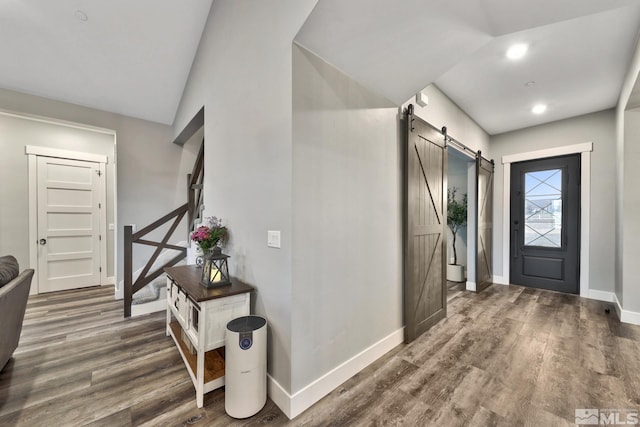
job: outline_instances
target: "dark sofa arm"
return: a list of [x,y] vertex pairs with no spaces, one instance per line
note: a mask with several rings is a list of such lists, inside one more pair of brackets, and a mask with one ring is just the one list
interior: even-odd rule
[[18,344],[21,331],[28,297],[34,270],[28,269],[21,273],[20,275],[0,289],[0,371],[5,366],[7,362],[11,357]]

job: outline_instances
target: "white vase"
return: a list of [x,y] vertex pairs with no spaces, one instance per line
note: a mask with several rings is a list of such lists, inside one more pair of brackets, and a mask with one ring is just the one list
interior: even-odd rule
[[460,265],[448,264],[447,267],[447,279],[448,281],[457,282],[462,282],[465,280],[464,275],[464,266]]

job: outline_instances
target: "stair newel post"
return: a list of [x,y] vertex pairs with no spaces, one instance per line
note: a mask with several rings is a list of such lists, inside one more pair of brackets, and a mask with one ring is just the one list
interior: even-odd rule
[[132,269],[133,225],[126,225],[124,228],[124,287],[124,317],[126,318],[131,316],[132,295],[133,295]]

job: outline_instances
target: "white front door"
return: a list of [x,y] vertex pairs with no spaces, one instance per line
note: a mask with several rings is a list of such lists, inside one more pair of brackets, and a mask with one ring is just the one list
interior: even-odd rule
[[39,292],[48,292],[100,285],[100,259],[100,199],[104,176],[103,165],[99,163],[37,156],[38,249],[38,279]]

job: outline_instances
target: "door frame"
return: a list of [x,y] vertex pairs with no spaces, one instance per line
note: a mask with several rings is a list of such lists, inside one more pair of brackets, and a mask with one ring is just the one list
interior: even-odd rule
[[573,154],[580,154],[581,173],[580,232],[581,237],[579,251],[580,266],[579,271],[579,295],[583,297],[600,299],[600,291],[589,289],[590,219],[590,201],[591,153],[593,149],[593,142],[583,143],[509,155],[502,156],[503,174],[502,247],[502,277],[494,275],[494,283],[508,285],[510,281],[510,273],[509,269],[511,248],[510,247],[510,203],[511,163],[530,160],[535,160]]
[[[455,152],[468,158],[467,177],[467,234],[467,267],[466,265],[467,275],[465,286],[467,291],[477,292],[476,275],[476,253],[477,217],[477,186],[476,167],[477,152],[469,149],[461,149],[458,145],[447,143],[446,148],[457,151]],[[449,230],[447,229],[446,237],[449,239]]]
[[[102,173],[105,173],[108,157],[104,155],[72,151],[46,147],[25,145],[25,153],[28,157],[28,172],[29,236],[29,253],[31,268],[35,269],[33,281],[30,290],[30,294],[39,294],[38,253],[38,211],[37,194],[38,190],[37,171],[37,157],[43,157],[58,158],[98,163]],[[107,285],[107,225],[106,182],[105,178],[100,186],[99,203],[106,208],[100,210],[100,227],[99,234],[104,237],[100,240],[100,260],[101,268],[99,285]]]

